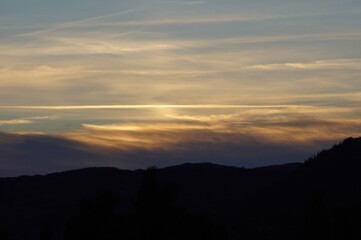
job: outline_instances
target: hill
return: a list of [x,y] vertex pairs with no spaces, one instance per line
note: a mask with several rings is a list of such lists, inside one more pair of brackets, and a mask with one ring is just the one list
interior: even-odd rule
[[[152,208],[162,211],[174,211],[185,219],[198,219],[193,224],[202,223],[204,228],[206,222],[214,224],[208,226],[221,226],[226,239],[312,239],[311,235],[320,239],[342,239],[349,233],[351,237],[360,236],[355,229],[360,219],[359,209],[361,201],[361,138],[350,138],[328,150],[322,151],[309,159],[303,164],[299,163],[250,169],[223,166],[208,163],[200,164],[186,164],[156,170],[154,184],[146,177],[150,170],[129,171],[112,168],[90,168],[39,176],[27,176],[0,179],[0,226],[7,235],[7,239],[38,239],[42,236],[48,236],[48,239],[63,239],[70,222],[80,212],[86,201],[96,203],[102,194],[111,193],[118,198],[114,212],[122,216],[130,224],[144,210],[139,204],[148,204],[149,199],[153,199]],[[176,208],[163,209],[173,198]],[[152,191],[160,193],[154,198]],[[50,234],[41,235],[45,230]],[[143,226],[137,221],[138,227]],[[122,239],[132,239],[125,236]],[[155,202],[162,202],[161,206]]]

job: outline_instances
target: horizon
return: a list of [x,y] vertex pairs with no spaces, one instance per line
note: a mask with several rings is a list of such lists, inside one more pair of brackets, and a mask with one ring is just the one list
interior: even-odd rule
[[351,137],[347,138],[340,142],[334,144],[329,148],[321,149],[317,152],[309,156],[302,161],[294,162],[289,162],[276,164],[255,166],[251,167],[240,166],[232,165],[228,165],[220,163],[212,162],[183,162],[172,165],[163,166],[159,167],[155,165],[151,165],[139,168],[129,169],[125,168],[121,168],[114,166],[92,166],[77,168],[67,169],[50,172],[38,173],[9,176],[0,176],[0,178],[12,178],[23,177],[44,176],[69,172],[79,171],[91,169],[113,169],[123,171],[129,171],[133,172],[142,171],[146,171],[150,169],[165,170],[171,168],[175,168],[187,165],[209,165],[221,167],[234,168],[242,169],[247,170],[253,170],[265,168],[279,167],[283,166],[296,165],[301,165],[306,163],[310,159],[316,157],[320,153],[324,151],[328,151],[342,144],[347,140],[352,139],[354,140],[361,139],[361,136],[356,138]]
[[172,166],[188,162],[194,163],[207,162],[223,165],[251,168],[303,161],[314,154],[346,138],[361,136],[361,25],[361,2],[353,0],[337,1],[316,0],[296,1],[263,0],[255,2],[247,0],[219,2],[215,0],[196,1],[188,0],[165,1],[151,0],[122,1],[108,0],[100,2],[90,0],[62,1],[31,0],[21,3],[9,0],[1,0],[0,14],[0,176],[33,175],[87,167],[108,166],[123,169],[135,169],[155,165],[161,167]]

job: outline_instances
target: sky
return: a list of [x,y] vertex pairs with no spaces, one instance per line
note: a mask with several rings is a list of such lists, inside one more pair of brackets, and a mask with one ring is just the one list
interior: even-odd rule
[[206,162],[243,167],[254,167],[303,161],[313,154],[350,136],[357,137],[361,134],[361,2],[357,0],[204,0],[132,0],[75,0],[0,0],[0,176],[13,176],[23,174],[40,174],[84,167],[107,166],[130,169],[144,168],[153,165],[161,167],[188,162]]

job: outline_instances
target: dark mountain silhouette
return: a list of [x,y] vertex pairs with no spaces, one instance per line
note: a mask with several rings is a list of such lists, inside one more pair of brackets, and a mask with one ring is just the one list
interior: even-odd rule
[[0,179],[0,239],[171,239],[356,239],[360,239],[361,215],[361,138],[350,138],[328,150],[323,151],[308,159],[304,164],[298,163],[250,169],[222,166],[208,163],[200,164],[189,163],[169,168],[131,171],[110,168],[90,168],[39,176],[27,176]]

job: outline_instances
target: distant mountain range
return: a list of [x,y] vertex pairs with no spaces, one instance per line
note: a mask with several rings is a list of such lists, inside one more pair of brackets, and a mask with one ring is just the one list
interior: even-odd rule
[[[191,216],[201,216],[218,226],[222,226],[227,239],[360,239],[361,215],[361,138],[349,138],[327,150],[322,151],[303,163],[298,163],[250,169],[223,166],[208,163],[198,164],[187,163],[182,165],[154,170],[157,184],[172,189],[175,193],[175,205]],[[146,180],[144,180],[148,170],[129,171],[112,168],[90,168],[39,176],[26,176],[0,179],[0,225],[4,239],[63,239],[70,219],[77,214],[82,203],[90,199],[96,199],[99,194],[108,192],[120,197],[115,211],[125,216],[136,215],[139,210],[137,203]],[[50,233],[41,235],[45,230]]]

